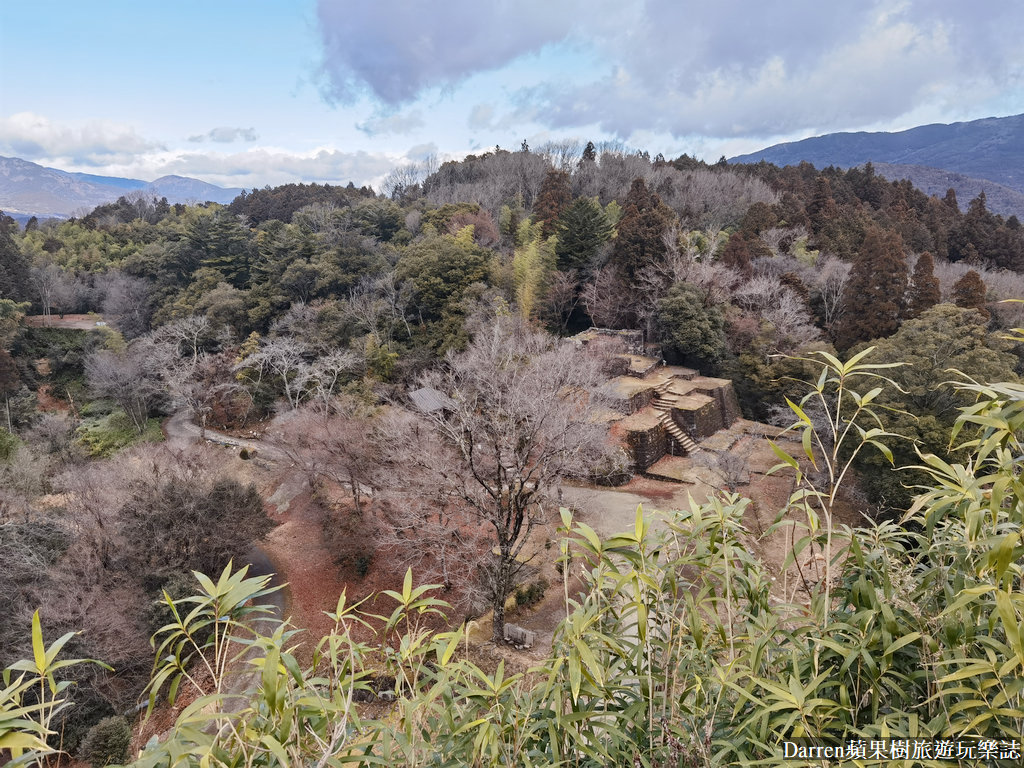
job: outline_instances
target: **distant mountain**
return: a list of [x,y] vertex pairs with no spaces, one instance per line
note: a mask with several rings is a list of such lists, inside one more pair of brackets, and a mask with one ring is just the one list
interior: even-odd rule
[[43,166],[17,158],[0,157],[0,210],[22,220],[30,216],[65,218],[83,213],[126,194],[141,194],[158,198],[165,197],[172,203],[207,202],[229,203],[243,190],[238,188],[224,188],[194,179],[178,176],[165,176],[152,182],[133,179],[67,172]]
[[[989,199],[1006,195],[987,184],[991,182],[1024,195],[1024,115],[949,124],[933,124],[893,133],[879,132],[837,133],[772,146],[760,151],[731,158],[732,163],[756,163],[762,160],[781,166],[809,162],[820,168],[832,165],[844,168],[861,165],[870,161],[880,169],[882,163],[890,166],[883,175],[891,179],[895,167],[918,169],[907,171],[937,182],[938,175],[923,168],[952,172],[950,187],[955,188],[962,206],[978,194],[967,189],[981,184]],[[1019,201],[1008,199],[1003,212],[1019,213],[1024,210]],[[956,187],[965,177],[968,181],[962,191]],[[991,210],[1000,211],[993,204]]]
[[965,209],[968,203],[984,191],[986,195],[986,205],[989,210],[1006,216],[1015,215],[1020,219],[1024,219],[1024,192],[984,179],[974,178],[955,172],[933,167],[882,163],[872,163],[876,173],[890,180],[908,179],[919,189],[927,194],[943,197],[950,188],[955,189],[960,207]]

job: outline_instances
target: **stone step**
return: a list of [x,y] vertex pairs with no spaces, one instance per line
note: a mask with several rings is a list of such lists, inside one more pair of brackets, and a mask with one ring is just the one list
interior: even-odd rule
[[696,452],[700,451],[700,447],[671,417],[668,412],[662,412],[659,418],[659,422],[666,430],[670,436],[688,456]]

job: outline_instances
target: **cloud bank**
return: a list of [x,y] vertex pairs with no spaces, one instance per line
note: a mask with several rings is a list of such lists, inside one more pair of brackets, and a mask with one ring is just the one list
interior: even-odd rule
[[347,102],[366,94],[386,106],[409,104],[432,89],[455,89],[477,73],[499,73],[515,62],[556,50],[597,64],[567,72],[552,71],[541,83],[511,90],[516,107],[499,119],[490,104],[479,104],[466,119],[473,128],[528,121],[559,131],[591,125],[625,140],[642,131],[685,136],[739,137],[777,135],[812,129],[823,131],[894,121],[925,106],[956,116],[1011,88],[1024,88],[1024,60],[1019,51],[1024,32],[1024,5],[1008,2],[975,5],[949,0],[834,0],[779,0],[770,4],[733,0],[697,4],[666,0],[610,0],[476,4],[461,0],[436,5],[408,0],[385,0],[355,5],[337,0],[318,0],[326,90],[331,98]]
[[239,141],[250,142],[256,141],[259,137],[254,128],[216,127],[203,134],[194,135],[189,137],[188,141],[192,143],[202,143],[208,141],[219,143],[231,143]]

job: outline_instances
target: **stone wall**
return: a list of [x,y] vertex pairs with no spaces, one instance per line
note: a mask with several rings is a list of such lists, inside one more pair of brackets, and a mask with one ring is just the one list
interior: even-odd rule
[[713,434],[722,428],[722,414],[717,400],[713,398],[701,398],[704,402],[696,406],[683,409],[673,409],[672,414],[676,422],[692,437],[698,440]]
[[736,394],[731,380],[706,377],[695,379],[696,385],[692,391],[710,397],[716,401],[716,407],[718,411],[718,425],[716,429],[728,429],[735,420],[741,416],[741,412]]
[[626,441],[628,450],[634,461],[636,472],[643,472],[667,454],[669,450],[669,438],[665,429],[660,424],[644,429],[631,429],[626,432]]

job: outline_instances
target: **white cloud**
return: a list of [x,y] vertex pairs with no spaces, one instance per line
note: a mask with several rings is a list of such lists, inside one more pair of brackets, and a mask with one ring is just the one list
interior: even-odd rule
[[422,112],[418,110],[412,110],[405,113],[378,114],[356,125],[357,129],[371,137],[380,135],[397,134],[406,134],[423,127],[425,123]]
[[593,126],[626,140],[646,134],[735,138],[860,128],[929,113],[932,120],[974,117],[1013,87],[1021,110],[1024,59],[1018,52],[1024,33],[1024,5],[1001,1],[982,8],[954,0],[782,0],[770,3],[730,0],[697,4],[666,0],[603,0],[545,3],[534,0],[478,4],[463,0],[434,4],[405,0],[383,0],[355,5],[337,0],[319,0],[319,20],[324,46],[324,70],[331,98],[350,101],[366,93],[385,105],[409,103],[440,90],[453,93],[479,73],[511,72],[510,66],[558,50],[573,69],[544,73],[538,83],[512,91],[516,106],[510,111],[500,96],[466,105],[467,127],[473,131],[495,131],[529,123],[563,131]]
[[356,3],[339,0],[318,0],[318,15],[324,49],[323,68],[326,95],[335,100],[350,103],[367,90],[384,104],[397,105],[415,99],[424,89],[455,86],[476,72],[499,69],[524,54],[565,39],[577,18],[594,12],[592,4],[577,0],[526,0],[480,3],[475,0],[447,0],[443,3],[429,3],[416,0],[378,0]]
[[[131,128],[111,123],[63,124],[40,115],[24,113],[0,119],[0,155],[11,155],[63,170],[132,178],[150,181],[165,175],[188,176],[226,187],[260,187],[294,182],[369,185],[377,184],[397,165],[418,161],[439,151],[434,143],[418,144],[406,150],[384,151],[344,150],[331,146],[320,146],[306,151],[270,146],[251,147],[234,151],[224,148],[187,146],[170,148],[141,136]],[[202,140],[226,145],[231,134],[246,139],[252,129],[217,128],[202,136]]]
[[62,124],[54,123],[44,116],[29,112],[22,112],[0,119],[0,154],[15,156],[32,161],[53,160],[86,167],[99,167],[129,160],[138,154],[163,149],[160,144],[140,136],[132,126],[101,120]]
[[189,137],[188,141],[194,143],[202,143],[208,141],[219,143],[232,143],[238,141],[252,142],[257,140],[259,137],[254,128],[220,127],[216,127],[203,134],[194,135]]

